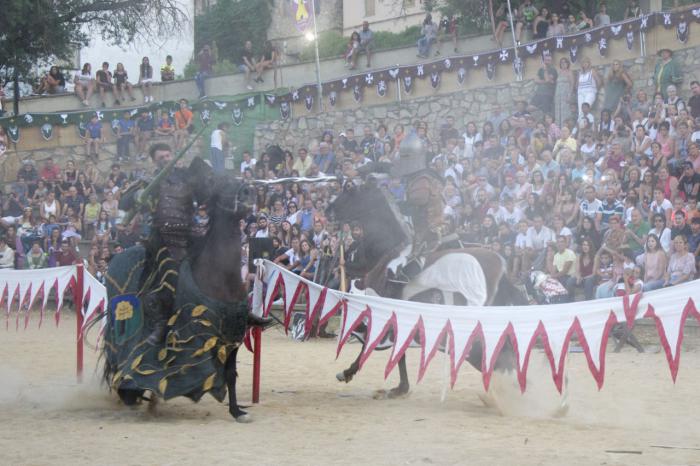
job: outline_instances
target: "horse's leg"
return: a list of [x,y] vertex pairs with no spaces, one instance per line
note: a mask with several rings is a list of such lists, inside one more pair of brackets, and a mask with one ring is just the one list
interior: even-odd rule
[[337,380],[341,382],[349,383],[353,378],[355,374],[359,371],[360,361],[361,357],[364,352],[366,343],[363,342],[360,352],[355,360],[349,367],[336,375]]
[[409,390],[410,385],[408,379],[407,373],[406,358],[405,353],[400,359],[398,363],[400,379],[399,385],[388,392],[388,398],[395,398],[400,397],[407,394]]
[[236,362],[238,347],[231,352],[226,361],[225,370],[225,374],[229,398],[229,412],[234,417],[237,422],[246,423],[251,422],[252,418],[244,411],[240,407],[237,403],[236,390],[236,380],[237,376],[236,369]]

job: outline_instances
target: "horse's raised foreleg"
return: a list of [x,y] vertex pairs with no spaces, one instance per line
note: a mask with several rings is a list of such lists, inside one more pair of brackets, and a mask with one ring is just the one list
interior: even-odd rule
[[229,412],[234,417],[237,422],[246,423],[252,421],[252,418],[244,411],[241,408],[237,403],[236,390],[236,377],[237,379],[236,364],[237,354],[238,348],[235,348],[229,355],[226,361],[225,370],[226,380],[229,398]]
[[337,380],[341,382],[349,383],[353,378],[355,374],[359,371],[361,357],[364,352],[365,348],[365,342],[363,342],[360,352],[357,357],[349,367],[336,375]]
[[407,394],[409,390],[410,386],[408,379],[407,373],[406,358],[405,353],[400,359],[398,363],[400,379],[399,385],[388,392],[388,398],[395,398],[403,396]]

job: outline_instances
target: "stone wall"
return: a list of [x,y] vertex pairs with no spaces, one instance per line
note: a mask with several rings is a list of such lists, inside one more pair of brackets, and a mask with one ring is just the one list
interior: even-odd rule
[[[260,153],[269,144],[278,144],[284,148],[294,149],[311,144],[318,139],[323,131],[332,130],[336,136],[346,128],[354,128],[355,134],[361,137],[363,126],[370,125],[374,130],[379,122],[384,123],[391,132],[396,124],[409,125],[417,119],[427,122],[431,131],[438,131],[448,115],[454,117],[458,128],[462,127],[469,121],[483,122],[495,108],[501,108],[508,112],[518,100],[530,100],[536,86],[532,80],[514,81],[508,83],[440,95],[428,96],[380,105],[361,106],[319,114],[310,114],[283,121],[273,121],[261,124],[256,128],[254,149]],[[656,61],[656,56],[622,61],[624,66],[632,78],[635,90],[644,89],[652,96],[653,88],[651,78]],[[700,46],[676,51],[674,57],[683,67],[684,80],[680,94],[687,97],[689,93],[689,82],[700,78]],[[611,58],[608,63],[595,67],[605,77],[612,63]],[[601,88],[597,102],[602,102],[604,93]]]

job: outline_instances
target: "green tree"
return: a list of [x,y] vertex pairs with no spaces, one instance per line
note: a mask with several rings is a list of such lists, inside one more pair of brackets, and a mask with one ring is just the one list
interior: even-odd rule
[[180,7],[177,0],[2,0],[0,10],[0,72],[16,81],[29,72],[33,65],[68,58],[76,46],[88,45],[90,38],[99,33],[102,38],[116,45],[126,44],[136,40],[150,40],[180,31],[185,24],[187,15]]
[[251,40],[255,53],[260,53],[267,38],[267,31],[271,23],[271,5],[273,0],[218,0],[216,4],[203,14],[195,18],[195,40],[196,50],[200,50],[205,43],[215,46],[218,60],[225,59],[233,63],[240,63],[240,56],[245,40]]

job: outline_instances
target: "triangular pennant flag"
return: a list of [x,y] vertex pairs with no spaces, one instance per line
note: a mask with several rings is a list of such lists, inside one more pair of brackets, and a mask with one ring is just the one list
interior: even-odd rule
[[422,342],[422,357],[418,377],[418,381],[422,380],[429,363],[437,351],[439,343],[443,342],[447,326],[448,318],[443,315],[434,315],[430,313],[426,313],[423,317]]
[[324,323],[341,307],[342,299],[336,294],[338,293],[333,290],[328,289],[326,292],[325,298],[320,309],[319,320],[319,325]]
[[8,126],[7,131],[10,141],[14,143],[18,143],[20,139],[20,128],[15,125],[11,125],[13,126]]
[[604,380],[605,358],[605,348],[607,344],[609,330],[616,321],[614,314],[607,309],[603,308],[606,312],[595,312],[581,313],[577,318],[574,325],[578,325],[577,331],[579,338],[579,343],[582,347],[587,358],[590,371],[597,383],[599,389],[601,388]]
[[280,113],[281,117],[285,120],[288,119],[291,113],[291,107],[289,103],[287,102],[281,102],[280,107]]
[[292,273],[283,273],[284,287],[285,291],[284,298],[285,316],[290,315],[297,300],[300,293],[300,283],[301,281],[299,277]]
[[484,359],[486,366],[482,372],[483,380],[485,389],[488,390],[491,375],[495,365],[496,360],[500,352],[502,345],[507,337],[506,330],[510,322],[504,321],[494,320],[486,322],[482,321],[481,326],[483,340],[482,340]]
[[368,309],[366,305],[357,300],[347,300],[345,303],[345,309],[339,333],[339,337],[337,350],[337,354],[340,354],[340,351],[351,335],[353,330],[357,327],[368,314]]
[[385,333],[387,324],[393,314],[384,310],[372,309],[371,318],[368,323],[368,328],[362,357],[360,359],[360,369],[365,361],[370,355],[374,348],[379,343],[381,338]]
[[626,39],[627,49],[631,51],[634,45],[634,40],[635,32],[631,30],[626,33]]
[[684,44],[688,41],[689,33],[689,22],[682,20],[677,25],[676,32],[676,36],[679,42]]
[[414,337],[419,320],[419,315],[412,313],[402,313],[400,314],[395,314],[396,327],[394,339],[394,345],[391,356],[387,364],[385,371],[385,377],[387,377],[406,350],[410,346],[413,341]]

